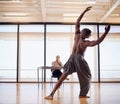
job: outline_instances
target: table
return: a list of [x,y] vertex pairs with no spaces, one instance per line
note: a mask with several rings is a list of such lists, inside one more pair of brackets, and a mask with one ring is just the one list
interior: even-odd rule
[[[39,83],[39,70],[42,70],[42,73],[41,74],[42,74],[42,82],[47,82],[45,81],[45,77],[44,74],[46,69],[50,69],[51,70],[52,68],[57,69],[57,67],[52,67],[52,66],[42,66],[37,68],[37,78],[38,78],[38,83]],[[44,78],[43,77],[44,76]],[[61,68],[62,69],[62,68]],[[44,79],[44,80],[43,80]]]
[[45,72],[46,69],[51,69],[53,67],[49,66],[42,66],[37,68],[37,72],[38,84],[39,82],[39,70],[42,70],[42,82],[45,82],[45,76],[43,81],[43,76]]

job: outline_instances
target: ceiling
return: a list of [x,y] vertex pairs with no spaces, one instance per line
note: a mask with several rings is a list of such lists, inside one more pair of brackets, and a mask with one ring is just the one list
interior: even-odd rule
[[92,22],[103,23],[107,22],[112,23],[120,23],[120,0],[0,0],[0,22],[66,22],[75,22],[77,18],[83,11],[86,7],[91,6],[92,6],[92,9],[88,12],[87,12],[82,20],[82,22]]

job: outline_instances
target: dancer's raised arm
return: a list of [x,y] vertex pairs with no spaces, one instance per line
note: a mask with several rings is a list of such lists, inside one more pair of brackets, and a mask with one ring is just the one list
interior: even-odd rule
[[107,26],[106,24],[105,31],[100,38],[94,41],[90,41],[89,44],[89,46],[94,46],[102,42],[108,33],[110,29],[110,25],[108,24]]
[[76,22],[75,30],[75,34],[80,33],[80,22],[85,13],[91,9],[93,7],[90,6],[86,8],[83,12],[78,18]]

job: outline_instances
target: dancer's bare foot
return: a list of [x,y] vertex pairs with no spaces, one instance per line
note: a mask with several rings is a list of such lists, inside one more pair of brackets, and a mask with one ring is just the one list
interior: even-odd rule
[[88,96],[79,96],[79,98],[91,98]]
[[49,100],[53,100],[53,96],[49,95],[50,96],[46,96],[45,99]]

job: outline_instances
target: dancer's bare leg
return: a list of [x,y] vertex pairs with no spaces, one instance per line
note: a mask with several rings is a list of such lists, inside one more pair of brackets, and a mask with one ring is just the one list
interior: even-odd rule
[[52,100],[54,95],[54,94],[58,88],[59,88],[62,83],[66,78],[68,75],[64,73],[63,73],[60,78],[57,82],[49,96],[46,96],[45,99]]

